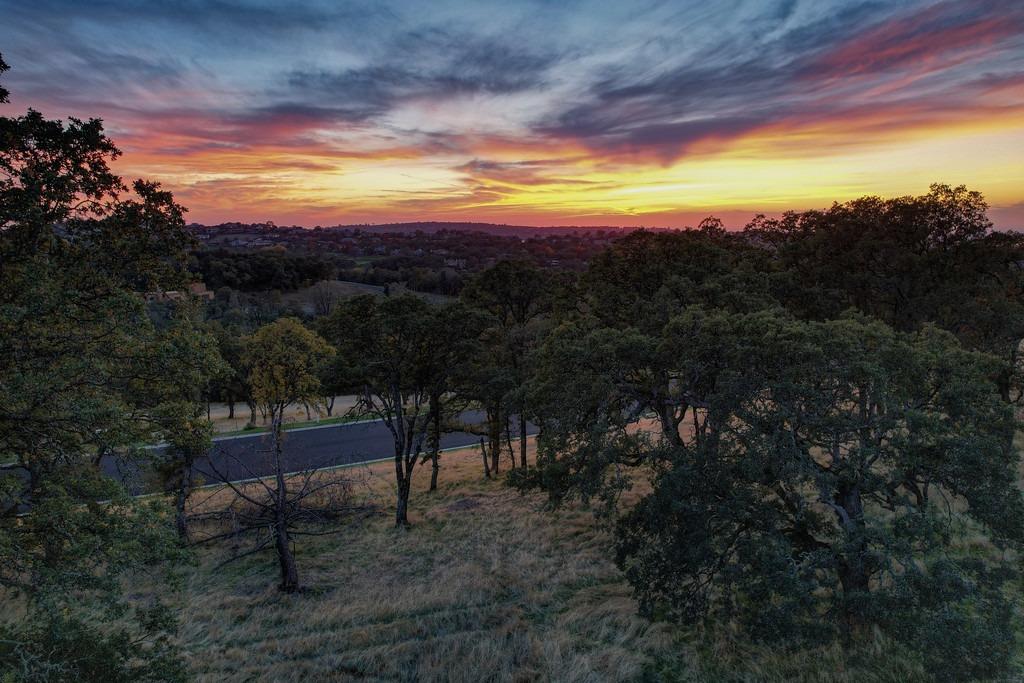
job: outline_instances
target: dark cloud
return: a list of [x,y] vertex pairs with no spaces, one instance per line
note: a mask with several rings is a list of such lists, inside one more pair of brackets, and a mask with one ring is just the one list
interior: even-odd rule
[[[598,2],[559,6],[536,3],[516,21],[501,22],[506,3],[493,4],[494,20],[476,4],[464,8],[397,0],[285,3],[232,0],[179,0],[144,4],[121,0],[44,0],[36,2],[0,0],[0,46],[13,69],[7,79],[14,98],[41,99],[79,114],[127,114],[127,119],[187,132],[199,144],[246,145],[261,135],[282,146],[313,144],[318,130],[375,129],[376,136],[396,135],[428,152],[477,154],[458,131],[393,130],[380,124],[393,109],[411,101],[438,102],[465,95],[498,96],[555,92],[572,94],[520,116],[531,143],[571,141],[609,156],[634,153],[670,162],[702,143],[726,141],[768,125],[842,119],[868,102],[882,111],[917,111],[908,101],[924,107],[955,108],[980,89],[1014,82],[1024,47],[1024,3],[1019,0],[953,0],[894,3],[888,0],[820,0],[829,11],[807,12],[809,4],[791,0],[751,0],[728,3],[652,3],[632,15]],[[1017,64],[996,64],[991,56],[1008,45],[1017,52]],[[562,29],[578,25],[590,27],[582,34]],[[755,17],[742,26],[731,14]],[[615,64],[603,58],[606,53],[620,56]]]
[[501,39],[468,35],[433,27],[396,35],[387,45],[380,60],[361,67],[341,70],[294,70],[288,75],[285,96],[299,100],[338,103],[343,109],[352,110],[355,121],[383,114],[402,101],[424,98],[439,100],[462,94],[510,94],[543,87],[548,69],[559,61],[554,51],[533,49],[525,45],[514,45]]
[[[542,136],[576,140],[605,153],[646,153],[671,162],[700,142],[727,140],[764,126],[797,121],[838,120],[873,98],[879,110],[906,111],[911,92],[894,87],[890,102],[865,94],[880,83],[870,77],[909,71],[914,78],[932,74],[944,78],[949,62],[937,58],[970,50],[977,61],[985,61],[992,47],[1008,40],[1024,45],[1024,4],[1015,1],[951,0],[919,9],[893,13],[892,5],[869,2],[846,5],[827,17],[787,31],[769,41],[738,43],[734,35],[700,58],[657,69],[629,64],[612,67],[588,86],[586,98],[537,123],[534,130]],[[931,97],[921,101],[929,107],[961,106],[960,97]],[[780,25],[793,13],[793,6],[778,5],[776,16]],[[947,89],[954,90],[963,83],[950,82]],[[862,82],[842,80],[864,76]]]
[[[658,157],[670,162],[701,140],[731,138],[778,119],[804,99],[793,88],[804,56],[830,44],[838,34],[852,31],[877,12],[876,3],[859,3],[839,9],[830,16],[789,31],[767,43],[750,36],[748,44],[737,43],[735,36],[724,37],[718,46],[705,55],[654,71],[653,75],[638,75],[632,65],[613,66],[590,86],[588,98],[565,109],[552,120],[540,122],[535,129],[542,135],[582,140],[587,145],[609,151],[652,151]],[[795,10],[791,2],[782,4],[770,19],[780,27]]]
[[381,22],[395,19],[382,2],[255,2],[243,0],[162,0],[158,2],[138,2],[131,0],[44,0],[36,2],[21,2],[17,0],[6,0],[1,4],[7,16],[15,15],[40,27],[68,29],[71,22],[88,22],[96,26],[106,26],[114,29],[144,24],[161,24],[167,27],[169,36],[179,30],[216,32],[222,41],[251,38],[255,34],[278,34],[295,30],[313,32],[328,29],[343,23]]
[[934,60],[954,58],[957,54],[987,49],[1004,40],[1024,36],[1024,3],[995,0],[948,0],[920,11],[882,20],[813,57],[802,71],[805,78],[847,78],[874,75],[900,69],[936,68]]

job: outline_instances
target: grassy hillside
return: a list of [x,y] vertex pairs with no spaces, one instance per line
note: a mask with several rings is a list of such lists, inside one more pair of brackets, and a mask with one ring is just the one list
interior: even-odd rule
[[[278,593],[273,555],[267,553],[217,568],[228,552],[226,546],[202,551],[198,565],[185,573],[185,590],[173,595],[183,626],[181,634],[192,670],[200,681],[299,680],[606,681],[630,680],[743,681],[903,681],[924,679],[918,666],[882,642],[850,656],[835,648],[796,655],[735,641],[722,634],[698,637],[640,617],[629,588],[610,559],[609,541],[585,509],[547,512],[539,496],[521,496],[498,481],[482,481],[478,453],[468,450],[444,454],[441,490],[431,495],[425,489],[430,472],[422,468],[413,495],[413,528],[406,531],[392,529],[392,470],[388,462],[338,472],[361,480],[361,493],[380,506],[379,511],[341,528],[337,534],[302,540],[298,547],[299,574],[307,590],[292,597]],[[221,496],[197,494],[197,506],[208,510],[224,503]],[[138,598],[157,589],[136,586]]]
[[[246,559],[213,572],[224,550],[206,551],[199,566],[187,578],[188,590],[181,595],[184,640],[200,680],[306,680],[339,677],[357,680],[424,680],[439,676],[459,680],[620,680],[636,677],[670,641],[664,628],[639,618],[628,590],[608,558],[605,539],[594,531],[590,515],[580,511],[548,517],[537,499],[521,497],[498,482],[480,481],[478,458],[467,452],[446,454],[441,490],[429,495],[422,488],[428,476],[420,476],[414,499],[415,526],[409,531],[394,531],[388,509],[353,524],[339,534],[311,539],[298,546],[299,567],[307,592],[297,596],[282,596],[275,590],[276,571],[271,554]],[[358,469],[368,479],[368,494],[385,506],[390,499],[388,463]]]

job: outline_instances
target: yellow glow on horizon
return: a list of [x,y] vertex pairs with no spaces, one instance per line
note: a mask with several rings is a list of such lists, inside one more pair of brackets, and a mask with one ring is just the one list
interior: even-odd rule
[[414,220],[525,220],[546,224],[567,223],[584,216],[640,220],[684,214],[745,211],[770,213],[820,207],[868,194],[888,196],[924,193],[931,182],[963,183],[984,193],[991,204],[1005,206],[1022,202],[1024,191],[1024,122],[1001,114],[991,119],[964,121],[942,127],[934,123],[866,135],[876,124],[862,119],[846,130],[814,123],[789,129],[762,129],[726,143],[697,147],[673,163],[627,156],[622,159],[595,151],[564,146],[556,151],[541,145],[482,142],[476,156],[512,170],[474,168],[466,154],[425,154],[411,148],[384,149],[364,154],[330,154],[319,148],[263,150],[257,155],[221,150],[169,158],[153,154],[127,155],[132,173],[162,179],[198,217],[238,215],[256,209],[261,214],[309,224],[346,222],[346,217],[379,222]]

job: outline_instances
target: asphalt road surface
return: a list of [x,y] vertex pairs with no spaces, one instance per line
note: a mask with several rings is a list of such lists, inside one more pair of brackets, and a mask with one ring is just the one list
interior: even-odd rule
[[[283,445],[283,459],[285,472],[297,472],[377,460],[392,457],[394,453],[393,437],[383,422],[376,421],[286,430]],[[273,474],[272,439],[268,432],[215,439],[209,455],[196,461],[194,472],[206,483],[228,480],[237,481]],[[103,470],[109,475],[122,480],[131,492],[137,494],[154,490],[154,479],[136,464],[109,458],[102,462]],[[442,435],[441,445],[443,449],[469,446],[479,443],[481,437],[462,432]],[[482,421],[482,413],[468,412],[462,415],[463,421],[471,424]],[[536,426],[527,424],[527,434],[537,434]],[[519,436],[513,426],[513,438]]]

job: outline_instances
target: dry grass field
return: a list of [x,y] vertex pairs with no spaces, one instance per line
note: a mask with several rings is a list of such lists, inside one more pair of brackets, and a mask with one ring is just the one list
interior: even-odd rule
[[[393,471],[389,462],[334,472],[361,481],[358,494],[380,505],[379,511],[342,526],[338,534],[303,539],[296,547],[303,593],[285,596],[276,590],[276,564],[270,552],[217,568],[229,550],[224,547],[202,550],[197,566],[186,570],[185,589],[170,597],[179,606],[181,636],[192,670],[199,681],[681,681],[923,681],[922,671],[879,641],[852,657],[837,647],[799,655],[762,649],[724,636],[684,636],[664,623],[652,623],[639,616],[629,588],[610,559],[609,540],[585,509],[548,512],[540,495],[523,496],[498,481],[483,481],[478,453],[470,449],[445,454],[439,492],[427,493],[428,468],[420,469],[412,499],[412,529],[392,529]],[[211,510],[224,503],[224,495],[208,491],[197,495],[198,506]]]
[[[500,482],[482,482],[478,455],[471,451],[446,453],[440,490],[430,495],[424,488],[430,473],[422,469],[413,496],[413,529],[393,530],[389,462],[338,472],[366,480],[365,495],[381,502],[380,513],[351,523],[338,534],[305,540],[298,545],[299,570],[306,589],[301,595],[285,596],[276,591],[276,565],[271,554],[247,558],[213,572],[225,550],[205,551],[198,566],[186,578],[187,589],[179,595],[183,633],[193,670],[202,681],[413,680],[540,680],[587,681],[636,679],[671,642],[665,628],[638,617],[630,592],[608,557],[607,541],[594,527],[590,513],[577,510],[550,516],[539,497],[523,497]],[[217,506],[216,496],[202,505]]]

